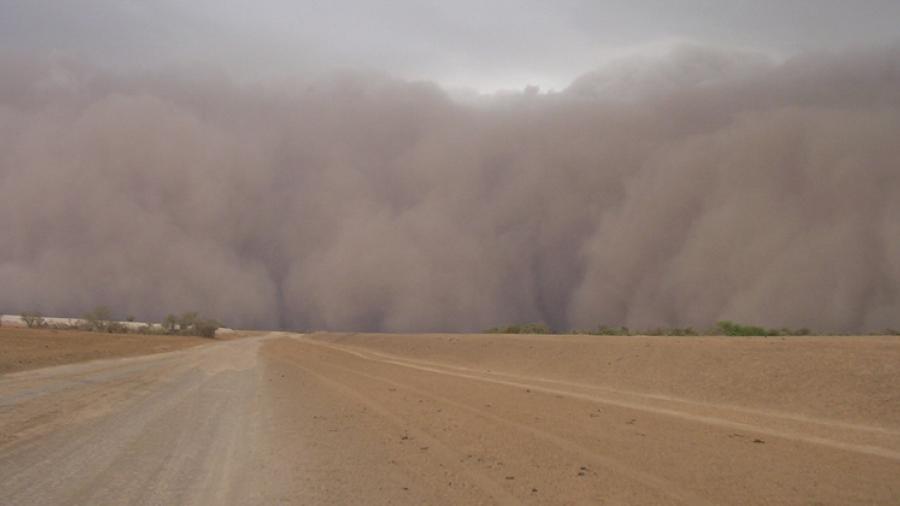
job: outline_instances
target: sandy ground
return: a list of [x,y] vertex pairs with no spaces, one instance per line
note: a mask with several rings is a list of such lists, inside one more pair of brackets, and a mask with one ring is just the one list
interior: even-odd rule
[[178,350],[200,345],[207,344],[210,340],[197,337],[130,334],[112,334],[63,330],[10,328],[0,327],[0,374],[44,367],[105,358],[135,356]]
[[5,504],[337,504],[835,504],[900,504],[900,338],[803,338],[773,339],[534,336],[423,336],[314,334],[305,336],[276,333],[158,355],[115,359],[8,374],[0,378],[0,496]]

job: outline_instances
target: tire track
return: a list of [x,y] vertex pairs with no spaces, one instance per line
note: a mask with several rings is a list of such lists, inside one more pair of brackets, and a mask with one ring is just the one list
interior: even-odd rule
[[272,359],[286,365],[298,368],[316,379],[321,383],[364,406],[392,424],[414,435],[417,439],[428,443],[429,447],[434,449],[444,463],[456,469],[499,504],[505,506],[514,506],[523,504],[520,500],[510,493],[501,485],[483,474],[460,464],[461,455],[430,434],[407,423],[404,419],[390,411],[382,405],[364,396],[354,389],[340,382],[299,364],[295,361],[289,361],[282,359]]
[[373,381],[378,381],[405,390],[492,421],[496,423],[528,434],[536,438],[550,443],[562,450],[579,456],[593,464],[637,482],[683,504],[694,505],[713,506],[713,503],[684,489],[669,481],[654,475],[635,469],[616,460],[590,451],[574,442],[547,431],[512,420],[497,415],[412,386],[376,375],[325,362],[326,366]]
[[349,354],[365,360],[384,363],[421,371],[518,388],[535,390],[539,392],[625,408],[656,414],[733,430],[761,433],[773,437],[883,458],[900,462],[900,451],[876,446],[850,443],[813,435],[763,426],[710,415],[697,414],[670,408],[653,406],[640,402],[609,398],[594,394],[587,394],[526,381],[500,378],[481,372],[455,370],[452,366],[429,364],[409,359],[402,359],[385,356],[372,352],[353,349],[343,346],[323,343],[299,336],[294,336],[298,341]]

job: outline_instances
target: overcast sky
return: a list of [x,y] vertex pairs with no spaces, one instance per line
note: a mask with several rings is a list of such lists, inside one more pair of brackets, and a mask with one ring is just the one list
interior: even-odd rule
[[804,51],[891,44],[900,42],[900,3],[896,0],[518,0],[254,0],[0,0],[0,47],[20,51],[74,55],[102,65],[150,68],[175,65],[200,65],[224,69],[245,81],[310,76],[334,69],[359,68],[386,72],[402,78],[435,80],[447,86],[469,87],[485,91],[536,84],[548,88],[562,88],[578,75],[618,55],[659,50],[682,41],[730,46],[784,56]]

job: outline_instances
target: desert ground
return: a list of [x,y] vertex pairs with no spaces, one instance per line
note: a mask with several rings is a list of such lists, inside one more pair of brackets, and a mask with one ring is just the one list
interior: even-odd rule
[[7,328],[0,327],[0,374],[64,364],[115,357],[137,356],[183,349],[209,343],[207,339],[197,337],[183,336],[98,333],[66,330]]
[[469,504],[799,505],[900,504],[900,337],[790,337],[786,338],[331,334],[270,333],[226,341],[136,335],[133,342],[61,332],[56,336],[0,333],[0,413],[0,502],[11,505],[232,504],[236,505]]

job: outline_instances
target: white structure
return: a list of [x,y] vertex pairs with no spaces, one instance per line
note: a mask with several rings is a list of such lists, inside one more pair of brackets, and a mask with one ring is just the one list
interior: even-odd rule
[[225,328],[224,327],[216,329],[215,333],[215,337],[228,337],[234,334],[235,334],[235,330],[229,328]]
[[[66,326],[70,327],[83,325],[87,323],[85,319],[68,318],[44,317],[45,324],[50,327],[59,326]],[[18,315],[0,315],[0,327],[26,328],[27,325],[22,317]],[[120,324],[132,331],[136,331],[148,325],[154,328],[161,328],[161,325],[157,323],[153,324],[149,324],[144,322],[137,322],[121,321],[116,323]]]

